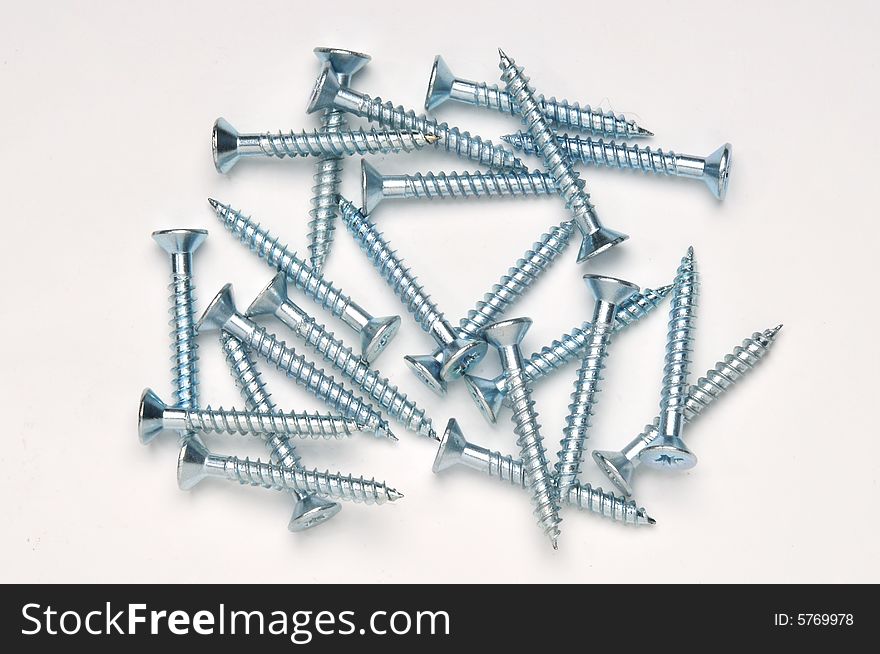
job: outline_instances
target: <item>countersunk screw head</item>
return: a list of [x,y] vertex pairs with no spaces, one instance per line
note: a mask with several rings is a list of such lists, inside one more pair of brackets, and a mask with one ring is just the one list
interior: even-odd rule
[[338,75],[343,75],[352,76],[367,64],[371,60],[371,56],[366,54],[343,49],[322,47],[316,47],[313,51],[314,53],[322,63],[328,63],[336,73]]
[[212,132],[212,151],[214,163],[217,171],[224,174],[229,172],[240,158],[239,147],[239,132],[225,119],[221,117],[215,121]]
[[177,473],[178,485],[181,490],[188,490],[194,487],[203,479],[207,476],[205,472],[205,463],[210,453],[205,445],[192,439],[187,439],[182,446],[179,453],[177,469]]
[[401,323],[401,317],[396,316],[375,317],[369,320],[361,330],[361,335],[362,358],[369,363],[375,360],[394,338],[399,330]]
[[251,317],[263,315],[274,315],[283,304],[288,300],[287,277],[285,273],[279,272],[272,279],[269,283],[257,296],[246,311],[246,315]]
[[145,445],[150,443],[159,435],[165,431],[162,423],[165,411],[168,407],[155,392],[148,388],[143,391],[141,396],[138,417],[138,432],[140,442]]
[[715,197],[720,200],[724,200],[727,190],[730,168],[732,164],[732,147],[730,143],[725,143],[705,159],[705,164],[703,178],[706,184]]
[[316,526],[328,520],[337,514],[341,509],[340,504],[312,495],[305,495],[296,503],[288,528],[290,532],[301,532]]
[[660,469],[671,469],[686,470],[696,466],[697,458],[687,447],[681,438],[673,436],[658,436],[654,443],[640,453],[640,461],[651,468]]
[[628,496],[632,495],[632,480],[634,472],[634,466],[620,451],[603,451],[595,450],[592,454],[593,459],[620,491]]
[[470,394],[485,419],[492,424],[496,423],[498,414],[501,409],[505,395],[499,390],[497,385],[494,380],[464,374],[463,378]]
[[307,109],[307,113],[311,113],[333,107],[333,103],[341,87],[339,80],[329,63],[325,63],[323,66],[314,86]]
[[465,450],[468,444],[455,418],[451,418],[448,422],[446,429],[443,434],[433,465],[432,469],[434,473],[438,473],[457,464],[461,460],[461,456]]
[[617,278],[592,274],[585,274],[583,279],[597,301],[603,301],[610,304],[619,305],[632,295],[640,290],[638,286],[630,282]]
[[609,249],[615,245],[629,238],[628,235],[613,230],[604,226],[601,226],[593,232],[584,232],[582,229],[582,241],[578,255],[577,262],[581,263]]
[[196,332],[221,331],[231,318],[237,313],[232,293],[232,285],[227,282],[217,294],[208,306],[196,325]]
[[455,81],[455,77],[443,58],[439,54],[435,58],[431,73],[425,101],[425,109],[431,111],[443,103],[451,97],[452,86]]
[[362,210],[365,215],[369,215],[384,198],[383,187],[383,176],[377,169],[362,158],[361,163],[362,197]]
[[207,237],[208,231],[201,229],[170,229],[152,232],[152,237],[169,255],[188,254],[194,253]]
[[478,340],[455,339],[450,345],[443,349],[442,363],[440,369],[440,375],[443,380],[458,379],[471,367],[485,356],[489,345],[484,341]]
[[431,355],[407,355],[404,358],[406,364],[429,388],[439,395],[444,396],[446,395],[448,385],[446,381],[442,379],[440,372],[441,366],[439,359]]
[[497,322],[489,326],[484,330],[483,335],[487,342],[497,348],[502,348],[520,344],[532,323],[531,318],[517,318]]

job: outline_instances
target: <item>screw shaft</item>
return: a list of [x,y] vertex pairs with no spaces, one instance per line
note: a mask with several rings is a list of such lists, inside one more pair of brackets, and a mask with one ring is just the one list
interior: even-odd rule
[[[339,190],[342,165],[340,156],[323,155],[315,165],[312,205],[310,212],[309,235],[310,265],[316,272],[321,273],[330,249],[334,234],[334,224],[336,216],[336,200]],[[335,132],[345,125],[345,120],[341,110],[327,109],[322,118],[322,127],[324,131]]]
[[286,413],[282,411],[243,411],[235,409],[212,408],[208,405],[205,409],[191,410],[170,410],[173,424],[182,423],[185,429],[192,431],[250,435],[262,435],[276,433],[299,438],[324,439],[341,439],[352,436],[356,432],[364,431],[365,427],[352,419],[342,416],[314,413]]
[[295,132],[267,132],[252,134],[243,134],[239,136],[240,156],[259,156],[283,158],[288,157],[314,157],[331,156],[336,157],[382,153],[410,152],[424,147],[434,141],[423,132],[407,130],[341,129],[336,131],[318,130]]
[[412,175],[384,176],[388,183],[382,187],[386,197],[425,198],[429,199],[444,198],[493,197],[506,197],[556,194],[557,190],[553,179],[546,173],[540,171],[496,173],[468,172],[417,173]]

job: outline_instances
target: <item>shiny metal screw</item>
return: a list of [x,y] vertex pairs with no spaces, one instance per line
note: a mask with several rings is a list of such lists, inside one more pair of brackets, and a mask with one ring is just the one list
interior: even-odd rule
[[308,345],[314,348],[321,356],[385,409],[388,415],[400,421],[407,429],[436,440],[437,436],[431,421],[419,407],[377,370],[373,369],[323,325],[316,322],[314,318],[290,300],[287,291],[287,279],[283,273],[278,273],[252,303],[245,314],[251,317],[262,315],[274,315]]
[[503,370],[508,374],[508,388],[513,408],[513,420],[525,476],[532,494],[532,498],[539,524],[550,539],[555,550],[558,546],[559,526],[560,522],[558,496],[550,471],[533,401],[523,373],[523,362],[520,344],[532,321],[526,317],[494,323],[486,328],[484,335],[489,344],[498,350]]
[[178,462],[178,485],[184,489],[190,489],[207,477],[215,477],[272,490],[312,493],[336,499],[359,503],[379,505],[402,498],[402,494],[384,483],[353,476],[298,468],[289,468],[262,462],[211,453],[203,444],[188,440],[181,449]]
[[638,286],[624,280],[596,275],[584,275],[584,280],[594,296],[594,308],[590,333],[582,355],[582,363],[575,382],[565,426],[555,467],[555,476],[560,497],[565,497],[580,475],[586,442],[594,407],[597,402],[604,365],[614,326],[614,319],[619,305],[639,291]]
[[624,241],[628,236],[603,226],[595,212],[588,193],[577,183],[579,178],[569,159],[565,157],[556,143],[555,134],[548,123],[521,67],[517,66],[503,51],[499,49],[501,76],[512,99],[520,108],[523,122],[537,145],[547,170],[555,181],[582,235],[583,241],[576,261],[582,262]]
[[319,305],[341,320],[360,335],[363,360],[373,362],[387,346],[398,332],[401,320],[399,316],[374,317],[331,282],[319,275],[292,251],[279,243],[279,239],[251,218],[234,209],[209,198],[210,204],[225,227],[245,245],[263,259],[271,266],[284,273],[295,286]]
[[[469,442],[465,438],[456,420],[452,418],[449,422],[440,442],[433,466],[433,472],[437,473],[459,464],[509,483],[518,488],[529,488],[521,460],[488,449]],[[633,525],[652,525],[657,522],[648,515],[644,508],[639,508],[636,503],[585,483],[575,482],[561,501],[567,505],[575,507],[621,523]]]
[[[587,321],[531,355],[524,363],[524,373],[527,380],[533,383],[551,374],[573,360],[580,358],[588,342],[592,325]],[[471,395],[484,417],[491,423],[495,423],[502,405],[509,406],[507,391],[507,376],[503,373],[492,380],[470,375],[463,376]],[[620,305],[615,315],[614,332],[623,328],[644,317],[659,306],[672,289],[671,283],[656,290],[646,289],[632,296]]]
[[243,411],[236,409],[214,409],[209,406],[204,409],[184,409],[167,405],[152,389],[146,388],[141,395],[138,418],[138,427],[141,440],[147,442],[164,433],[188,431],[262,436],[274,433],[304,439],[321,440],[344,439],[358,432],[371,432],[369,428],[353,419],[343,416],[314,413],[286,413],[282,411]]
[[423,329],[431,335],[441,348],[440,356],[433,366],[427,368],[421,364],[422,357],[405,357],[407,364],[426,385],[434,391],[442,394],[445,381],[458,378],[484,357],[487,349],[486,343],[482,340],[458,338],[457,333],[418,282],[416,278],[371,221],[349,200],[339,197],[342,221],[370,260]]
[[[173,388],[175,404],[183,408],[193,408],[198,406],[198,389],[197,344],[195,340],[195,299],[192,269],[193,254],[207,237],[207,231],[196,229],[173,229],[153,232],[152,237],[171,258],[170,308],[172,329],[171,334]],[[193,433],[181,433],[180,439],[197,438]],[[149,440],[140,439],[143,444],[148,444]]]
[[[311,218],[309,225],[309,235],[310,263],[313,269],[321,273],[333,240],[340,180],[342,165],[340,157],[324,155],[315,165]],[[369,55],[342,49],[326,48],[314,48],[314,53],[322,63],[329,65],[337,76],[341,86],[348,86],[353,75],[371,60]],[[327,109],[322,116],[322,127],[325,132],[335,132],[345,126],[346,122],[343,112],[335,109]]]
[[[441,55],[436,55],[432,69],[425,101],[426,110],[431,111],[449,99],[478,107],[486,107],[512,115],[519,115],[519,109],[508,93],[499,89],[497,85],[490,85],[455,77]],[[547,99],[539,95],[536,99],[546,119],[557,127],[567,127],[600,135],[625,138],[654,136],[651,132],[621,115],[607,114],[602,109],[593,109],[589,104],[570,103],[566,100]]]
[[[732,158],[732,147],[730,143],[726,143],[706,157],[683,154],[651,148],[566,135],[557,135],[557,144],[565,155],[575,162],[619,169],[641,170],[646,173],[696,179],[702,180],[716,199],[723,200],[726,195]],[[500,138],[525,154],[537,154],[534,141],[528,134],[521,131],[514,134],[505,135]]]
[[236,310],[232,294],[231,285],[227,284],[218,293],[203,314],[197,325],[199,332],[222,330],[240,339],[246,347],[263,357],[286,375],[304,387],[331,407],[354,419],[368,428],[379,437],[384,436],[396,440],[383,417],[368,401],[356,395],[323,371],[251,320]]
[[482,165],[500,170],[528,170],[525,166],[511,151],[492,142],[437,121],[423,114],[418,114],[401,106],[396,107],[391,103],[341,86],[337,77],[326,64],[316,82],[307,112],[311,113],[332,107],[336,107],[393,129],[411,130],[439,137],[438,147],[458,156],[475,161]]
[[[710,405],[717,400],[734,384],[750,371],[765,357],[783,326],[779,325],[763,332],[755,332],[710,369],[692,386],[684,405],[683,419],[690,424]],[[657,437],[660,418],[656,417],[651,424],[646,425],[644,430],[620,451],[598,450],[592,452],[593,459],[620,491],[627,495],[632,495],[632,482],[635,471],[641,462],[640,453]]]
[[[239,339],[227,333],[221,333],[220,342],[233,377],[249,409],[261,411],[275,411],[276,407],[262,379],[256,364]],[[316,495],[292,491],[296,501],[288,527],[291,532],[300,532],[322,524],[339,513],[342,507],[338,503]],[[293,442],[286,437],[276,433],[262,435],[270,452],[270,462],[283,467],[292,468],[302,468],[300,458]]]
[[228,173],[242,157],[272,157],[281,158],[337,156],[337,157],[381,153],[386,154],[417,150],[437,142],[439,137],[412,130],[386,130],[342,129],[332,132],[318,130],[295,132],[266,132],[241,134],[227,121],[221,117],[215,121],[212,133],[212,150],[215,167],[219,173]]
[[392,198],[447,199],[456,198],[534,196],[557,194],[556,186],[549,174],[538,171],[525,172],[517,171],[502,173],[460,172],[421,173],[401,175],[383,175],[374,167],[362,159],[362,184],[363,212],[369,216],[382,200]]
[[652,468],[687,470],[697,464],[697,458],[687,447],[681,437],[685,421],[684,417],[686,402],[690,388],[688,381],[690,369],[699,287],[698,277],[695,267],[694,252],[692,246],[683,258],[676,275],[670,311],[665,359],[660,401],[660,412],[657,437],[640,454],[643,463]]

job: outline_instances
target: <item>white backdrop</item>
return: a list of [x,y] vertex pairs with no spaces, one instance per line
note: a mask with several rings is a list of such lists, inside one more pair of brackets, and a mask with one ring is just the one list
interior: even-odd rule
[[[880,581],[877,546],[878,467],[872,409],[877,386],[876,213],[878,9],[870,3],[739,3],[735,6],[695,2],[629,3],[609,12],[607,3],[582,2],[542,17],[524,3],[335,3],[331,14],[323,3],[213,2],[4,4],[0,26],[0,114],[5,131],[0,156],[4,221],[0,270],[4,290],[2,399],[5,419],[0,482],[0,581],[283,581],[288,582],[583,581]],[[407,496],[392,506],[346,506],[333,521],[302,535],[285,530],[292,503],[285,495],[209,480],[189,493],[176,488],[173,438],[142,448],[136,436],[137,396],[146,385],[169,398],[168,261],[149,236],[155,228],[206,227],[211,234],[195,259],[199,312],[227,280],[244,307],[271,276],[270,269],[223,231],[205,200],[210,195],[252,214],[304,255],[313,166],[307,161],[244,161],[226,177],[215,173],[210,154],[210,126],[220,114],[242,130],[314,128],[319,120],[303,112],[319,66],[311,48],[321,45],[368,51],[374,59],[353,81],[357,89],[420,109],[433,56],[439,52],[462,77],[498,81],[497,46],[521,63],[540,91],[626,113],[657,134],[648,144],[703,156],[729,140],[735,151],[728,199],[719,204],[700,183],[605,170],[581,169],[605,224],[631,234],[631,241],[585,266],[576,265],[574,246],[509,314],[536,320],[524,346],[530,352],[588,317],[591,304],[580,278],[586,271],[617,275],[651,288],[669,282],[687,245],[694,245],[703,281],[695,357],[697,376],[752,332],[785,322],[778,342],[762,366],[686,432],[700,465],[684,475],[639,472],[635,496],[659,524],[633,529],[565,508],[559,552],[553,552],[533,521],[528,495],[464,469],[431,474],[435,444],[398,428],[398,445],[370,440],[300,445],[307,464],[384,478]],[[452,321],[457,321],[543,231],[566,216],[558,199],[385,203],[374,217]],[[401,357],[434,348],[341,228],[325,273],[376,315],[401,313],[404,328],[377,365],[430,413],[439,429],[454,415],[470,439],[504,451],[516,449],[508,412],[494,428],[483,422],[460,383],[441,401],[414,379]],[[667,306],[614,342],[589,447],[622,447],[657,413]],[[570,366],[534,391],[547,447],[555,457],[576,366]],[[213,335],[200,338],[202,404],[242,406]],[[436,117],[491,139],[520,128],[516,119],[463,106],[443,106]],[[474,170],[470,163],[430,151],[371,160],[383,172]],[[321,409],[318,401],[261,364],[276,402],[286,409]],[[208,441],[217,452],[266,456],[261,444],[221,435]],[[358,159],[346,160],[343,193],[358,200]],[[298,294],[295,299],[352,343],[350,331]],[[590,460],[583,479],[610,487]],[[491,353],[480,371],[497,373],[497,357]],[[282,325],[271,328],[294,344]]]

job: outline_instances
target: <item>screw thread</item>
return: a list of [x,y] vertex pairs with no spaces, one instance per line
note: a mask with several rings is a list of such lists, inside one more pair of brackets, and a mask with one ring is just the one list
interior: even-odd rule
[[388,415],[399,420],[406,428],[425,436],[436,439],[436,434],[431,421],[419,407],[377,370],[373,369],[324,326],[305,314],[300,314],[298,321],[291,325],[296,333],[335,367],[383,407]]
[[394,501],[402,497],[400,493],[383,482],[339,473],[320,472],[315,469],[287,468],[266,463],[259,460],[242,459],[232,456],[222,457],[224,477],[242,484],[257,486],[275,490],[292,490],[304,493],[312,493],[332,498],[360,503],[381,505],[388,501]]
[[346,129],[335,131],[318,130],[295,132],[267,132],[259,134],[259,146],[265,156],[272,156],[280,158],[330,155],[335,157],[381,153],[409,152],[425,147],[429,143],[424,131],[382,130],[360,128],[356,130]]
[[406,176],[406,192],[408,197],[433,199],[438,198],[490,197],[544,195],[557,193],[553,179],[546,173],[538,171],[525,172],[513,171],[505,173],[462,172],[418,173]]
[[369,259],[416,320],[426,332],[430,332],[433,326],[439,322],[443,323],[447,321],[434,302],[418,282],[416,277],[398,256],[372,222],[349,200],[340,197],[339,203],[343,222]]
[[567,221],[554,227],[542,236],[508,271],[477,304],[459,324],[459,332],[477,338],[487,326],[495,321],[520,297],[524,294],[545,270],[547,270],[568,245],[574,230],[573,221]]
[[293,379],[331,407],[352,418],[368,428],[378,436],[389,435],[388,424],[373,406],[346,388],[329,375],[269,333],[263,328],[255,324],[245,343],[246,346],[263,356],[287,376]]
[[583,359],[571,397],[571,401],[556,464],[556,478],[560,496],[565,496],[580,474],[584,453],[585,443],[591,423],[593,408],[597,401],[602,374],[613,327],[610,322],[594,322],[582,355]]
[[526,166],[510,151],[478,136],[460,130],[456,127],[451,127],[445,122],[441,123],[423,114],[418,114],[401,106],[396,107],[390,102],[385,102],[379,97],[374,98],[362,93],[362,100],[355,113],[369,120],[394,129],[411,130],[438,137],[438,146],[455,155],[477,162],[482,165],[500,170],[527,170]]
[[513,411],[514,432],[517,436],[517,444],[520,449],[525,478],[531,491],[535,514],[539,524],[555,547],[560,531],[558,526],[561,521],[559,514],[558,496],[549,470],[549,466],[533,402],[521,370],[516,368],[509,371],[507,388]]
[[175,404],[183,409],[198,406],[198,377],[197,352],[198,346],[195,339],[195,297],[193,280],[189,274],[173,272],[171,276],[170,292],[171,338],[173,380]]
[[[212,200],[211,203],[223,225],[245,245],[277,270],[284,272],[292,283],[320,306],[340,319],[353,304],[352,299],[324,278],[284,245],[266,229],[262,228],[258,222],[227,205]],[[361,313],[366,314],[364,310],[357,307]]]
[[531,134],[549,173],[555,181],[558,189],[575,219],[584,221],[590,225],[595,224],[595,209],[590,200],[590,196],[579,182],[579,177],[568,159],[556,144],[555,133],[549,126],[529,84],[522,67],[516,66],[513,60],[503,57],[500,66],[502,73],[501,78],[505,83],[512,100],[519,106],[522,119]]
[[[340,157],[324,155],[315,165],[312,207],[310,211],[309,234],[310,266],[320,274],[328,255],[334,235],[334,224],[336,216],[336,197],[339,191],[342,163]],[[326,131],[337,131],[347,123],[341,110],[328,109],[322,118],[322,128]]]
[[355,432],[362,431],[364,427],[351,418],[326,414],[288,413],[277,411],[255,413],[233,409],[227,410],[222,408],[216,409],[208,406],[204,409],[188,411],[186,415],[186,429],[194,431],[239,434],[243,435],[275,433],[302,438],[323,439],[341,439],[352,436]]

